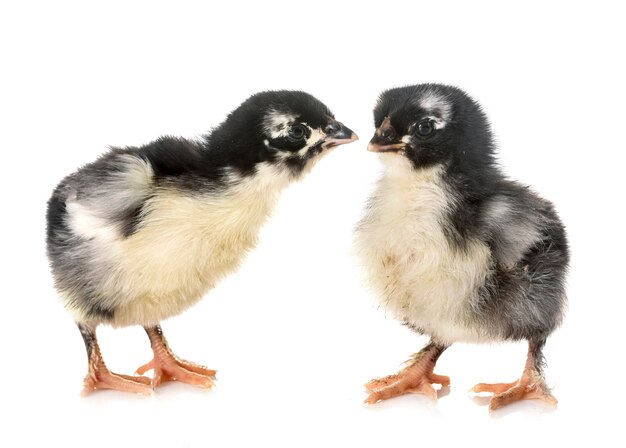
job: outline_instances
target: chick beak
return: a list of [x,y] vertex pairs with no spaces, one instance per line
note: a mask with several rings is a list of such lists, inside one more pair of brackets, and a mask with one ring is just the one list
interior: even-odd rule
[[326,135],[323,141],[322,147],[325,149],[331,148],[358,140],[358,136],[351,130],[341,123],[333,119],[331,119],[323,130]]
[[368,151],[382,153],[391,152],[401,154],[403,154],[407,144],[402,142],[392,143],[396,138],[396,132],[392,125],[389,117],[386,117],[383,122],[377,130],[374,136],[369,143],[367,147]]

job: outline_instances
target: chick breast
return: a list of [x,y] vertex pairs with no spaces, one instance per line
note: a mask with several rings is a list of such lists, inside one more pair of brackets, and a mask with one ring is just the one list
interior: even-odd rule
[[494,338],[492,334],[476,320],[471,318],[472,310],[480,301],[479,291],[492,271],[492,260],[488,246],[477,239],[469,239],[465,250],[460,251],[449,244],[441,224],[449,207],[450,195],[446,193],[441,177],[441,167],[436,167],[408,176],[404,173],[391,170],[381,179],[370,201],[366,215],[357,228],[355,242],[364,263],[367,276],[386,309],[402,320],[443,342],[462,341],[476,341]]

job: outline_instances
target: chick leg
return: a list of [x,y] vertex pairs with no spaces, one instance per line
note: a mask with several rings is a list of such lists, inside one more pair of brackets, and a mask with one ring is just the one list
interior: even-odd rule
[[426,395],[434,400],[437,398],[437,393],[431,384],[439,384],[446,388],[450,383],[449,377],[435,374],[433,372],[434,367],[439,357],[447,347],[431,340],[421,351],[414,355],[404,368],[396,374],[372,380],[365,385],[366,389],[372,392],[365,401],[366,404],[371,404],[408,393],[420,393]]
[[84,396],[96,390],[105,389],[111,389],[126,392],[140,393],[147,395],[151,395],[152,391],[150,378],[139,376],[132,376],[116,374],[108,370],[103,360],[97,341],[95,331],[95,325],[81,324],[77,324],[83,338],[86,347],[88,358],[88,373],[84,380],[84,388],[81,394]]
[[137,369],[137,373],[142,374],[149,370],[154,370],[154,375],[151,384],[155,387],[167,381],[178,381],[207,388],[213,387],[213,378],[216,373],[216,371],[179,358],[175,355],[169,347],[160,326],[156,325],[151,327],[144,327],[149,337],[154,355],[153,360]]
[[490,384],[480,383],[473,387],[472,392],[490,392],[494,394],[490,401],[489,406],[490,411],[492,411],[506,405],[524,399],[538,399],[553,405],[557,405],[557,400],[551,393],[545,382],[543,374],[543,360],[542,349],[545,343],[545,339],[541,341],[529,341],[529,349],[526,363],[521,377],[518,381],[511,383],[502,383]]

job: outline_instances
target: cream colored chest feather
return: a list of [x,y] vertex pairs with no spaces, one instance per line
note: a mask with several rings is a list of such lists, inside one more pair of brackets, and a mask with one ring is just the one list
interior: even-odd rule
[[358,229],[356,237],[357,250],[361,254],[368,278],[385,308],[397,317],[444,339],[480,339],[480,329],[467,327],[464,317],[477,297],[479,286],[483,284],[489,269],[490,257],[488,247],[479,241],[470,241],[466,251],[461,251],[450,245],[443,231],[442,223],[448,206],[445,192],[436,176],[424,176],[403,184],[396,179],[382,178],[371,202],[369,210]]
[[153,290],[156,284],[167,284],[169,288],[175,289],[192,284],[199,288],[211,286],[223,276],[236,267],[248,250],[256,244],[258,232],[269,212],[268,204],[258,201],[248,201],[236,196],[202,200],[191,197],[161,195],[149,208],[145,221],[139,232],[120,242],[118,249],[124,272],[137,279],[143,279],[145,290]]
[[110,254],[114,260],[116,274],[112,275],[107,295],[115,302],[115,325],[155,322],[177,314],[194,304],[220,280],[238,267],[256,243],[259,230],[273,207],[273,198],[259,198],[242,195],[202,200],[187,196],[162,194],[150,204],[144,222],[137,233],[112,245]]

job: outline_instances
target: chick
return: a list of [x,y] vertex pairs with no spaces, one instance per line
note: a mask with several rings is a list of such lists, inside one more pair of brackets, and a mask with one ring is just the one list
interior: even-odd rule
[[365,386],[371,393],[365,402],[370,404],[410,392],[422,393],[435,399],[437,395],[431,384],[449,385],[449,378],[432,373],[437,359],[454,342],[528,341],[528,356],[521,378],[509,384],[477,384],[472,391],[494,393],[489,403],[492,410],[518,400],[535,398],[557,404],[544,380],[542,350],[548,336],[561,322],[566,300],[564,283],[569,259],[568,245],[564,228],[552,205],[521,184],[508,180],[496,164],[493,139],[488,121],[480,106],[460,89],[445,85],[424,84],[387,90],[381,94],[374,112],[376,131],[367,149],[378,153],[386,168],[355,231],[356,248],[362,259],[367,276],[385,308],[406,325],[418,333],[430,336],[430,342],[396,374],[370,381]]
[[[73,315],[86,345],[88,360],[88,373],[84,382],[84,394],[101,388],[148,394],[163,381],[174,380],[210,388],[215,371],[176,357],[168,346],[159,323],[193,305],[225,276],[238,268],[248,251],[255,247],[260,228],[272,211],[282,189],[300,178],[333,147],[356,140],[357,136],[335,118],[327,107],[311,95],[297,91],[271,91],[253,95],[232,112],[223,123],[199,141],[164,136],[142,147],[115,148],[61,181],[48,202],[47,217],[47,250],[56,287],[68,311]],[[97,343],[96,328],[100,323],[117,327],[141,325],[149,335],[154,357],[136,371],[140,375],[153,368],[153,378],[115,374],[107,369]]]

